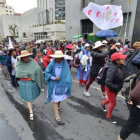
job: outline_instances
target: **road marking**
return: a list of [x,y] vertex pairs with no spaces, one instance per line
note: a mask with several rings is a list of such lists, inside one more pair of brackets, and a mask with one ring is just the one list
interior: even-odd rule
[[[91,86],[90,87],[96,90],[101,91],[101,89],[97,87]],[[126,99],[121,95],[117,95],[117,97],[124,99]],[[71,80],[74,82],[79,84],[80,83],[76,80]]]

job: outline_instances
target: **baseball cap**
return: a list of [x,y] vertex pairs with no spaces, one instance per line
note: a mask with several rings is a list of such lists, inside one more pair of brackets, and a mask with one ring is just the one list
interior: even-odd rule
[[111,57],[111,60],[114,61],[120,59],[121,59],[125,60],[127,57],[127,55],[124,55],[118,52],[114,53]]

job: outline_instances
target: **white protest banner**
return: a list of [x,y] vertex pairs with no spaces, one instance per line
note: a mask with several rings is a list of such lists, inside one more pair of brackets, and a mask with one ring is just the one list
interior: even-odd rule
[[123,16],[122,7],[120,6],[111,5],[107,5],[101,6],[91,2],[89,4],[83,11],[86,16],[99,28],[103,30],[106,30],[118,27],[123,25]]

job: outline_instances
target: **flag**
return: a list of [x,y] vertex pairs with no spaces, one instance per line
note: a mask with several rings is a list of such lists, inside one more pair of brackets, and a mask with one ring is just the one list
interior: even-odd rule
[[13,49],[14,48],[10,37],[8,37],[9,43],[8,49]]
[[106,30],[118,27],[123,25],[123,16],[122,7],[120,6],[111,5],[107,5],[101,6],[91,2],[89,4],[83,11],[86,16],[99,28],[103,30]]

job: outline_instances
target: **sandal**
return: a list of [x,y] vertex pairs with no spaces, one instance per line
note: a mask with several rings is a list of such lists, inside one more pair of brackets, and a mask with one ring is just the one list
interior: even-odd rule
[[34,118],[34,114],[32,113],[30,113],[30,120],[32,120],[33,122]]
[[60,106],[58,109],[59,112],[63,112],[63,110]]
[[62,122],[58,116],[56,119],[56,123],[59,125],[64,125],[66,124]]

